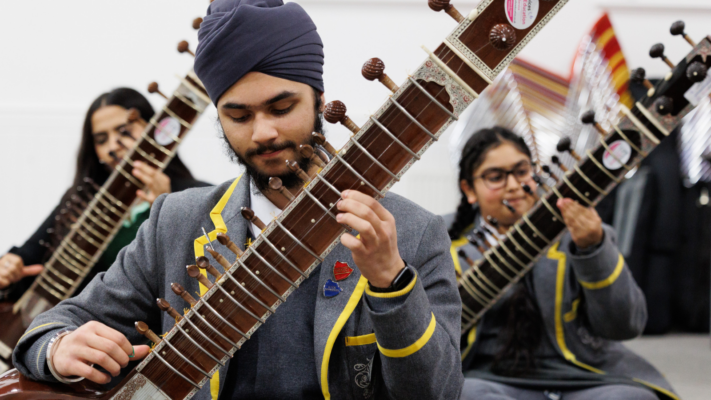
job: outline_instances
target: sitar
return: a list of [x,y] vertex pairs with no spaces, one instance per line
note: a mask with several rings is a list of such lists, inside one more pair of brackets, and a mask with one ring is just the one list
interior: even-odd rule
[[650,49],[650,56],[664,61],[672,70],[655,86],[645,79],[643,69],[636,69],[631,77],[649,89],[646,96],[629,108],[620,104],[619,122],[606,131],[596,120],[592,112],[582,114],[582,122],[593,125],[599,137],[599,143],[595,148],[587,150],[582,157],[573,151],[567,139],[558,144],[558,151],[567,151],[578,163],[559,176],[548,174],[557,182],[552,187],[544,186],[545,194],[539,197],[536,203],[505,235],[483,253],[483,258],[474,263],[459,279],[459,290],[462,301],[462,335],[470,330],[493,305],[524,276],[530,271],[548,248],[557,242],[566,229],[556,202],[562,198],[570,198],[585,206],[594,206],[606,195],[681,123],[682,118],[691,112],[703,97],[711,94],[711,78],[707,77],[707,70],[711,63],[711,37],[706,37],[697,44],[684,31],[683,21],[677,21],[670,30],[673,35],[681,35],[694,49],[675,66],[664,54],[664,45],[656,44]]
[[[166,105],[148,122],[147,127],[115,169],[102,187],[96,187],[96,193],[76,219],[44,265],[44,270],[14,305],[4,304],[0,308],[0,320],[5,321],[0,333],[0,372],[5,372],[11,364],[12,351],[22,335],[35,317],[73,295],[122,226],[124,221],[130,214],[130,208],[136,199],[136,191],[145,186],[131,174],[134,161],[141,161],[162,171],[176,154],[178,146],[207,106],[211,104],[206,91],[192,69],[182,78],[179,86],[167,101]],[[149,92],[159,92],[157,84],[153,82],[149,87]],[[177,48],[186,52],[187,42],[183,41]]]
[[216,372],[312,272],[338,243],[346,228],[337,222],[335,206],[344,190],[354,189],[381,200],[386,193],[477,97],[551,18],[566,4],[567,0],[532,1],[537,7],[523,16],[511,8],[520,2],[508,0],[484,0],[466,18],[445,0],[430,0],[429,7],[436,11],[444,11],[458,21],[455,30],[433,52],[423,47],[428,57],[405,82],[398,86],[384,73],[384,63],[378,59],[371,59],[362,67],[365,79],[381,81],[393,94],[360,128],[346,114],[346,106],[340,102],[328,103],[324,115],[327,121],[342,123],[354,133],[338,152],[321,135],[315,134],[316,142],[330,153],[330,160],[314,176],[306,176],[307,181],[279,216],[270,222],[255,241],[243,252],[225,236],[213,237],[236,254],[236,261],[230,261],[215,251],[211,254],[224,269],[222,274],[204,259],[196,261],[216,278],[213,284],[200,274],[192,274],[210,289],[197,300],[175,284],[173,290],[190,304],[191,308],[181,315],[163,299],[158,299],[158,306],[175,318],[177,322],[162,338],[151,332],[143,322],[137,322],[137,329],[157,344],[146,358],[114,389],[104,393],[83,382],[73,386],[44,385],[24,379],[17,372],[7,373],[0,382],[0,398],[9,398],[12,390],[24,391],[24,395],[32,398],[173,399],[189,399],[203,387]]

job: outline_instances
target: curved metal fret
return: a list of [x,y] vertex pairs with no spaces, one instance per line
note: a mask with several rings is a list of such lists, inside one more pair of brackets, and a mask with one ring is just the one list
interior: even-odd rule
[[215,286],[228,298],[236,305],[240,308],[246,312],[253,318],[263,324],[265,321],[263,318],[259,317],[239,302],[223,288],[222,288],[220,284],[216,284]]
[[68,258],[63,252],[64,248],[59,249],[54,253],[57,255],[57,259],[59,259],[62,261],[62,265],[69,269],[76,274],[80,276],[84,276],[85,272],[84,270],[85,266],[80,266]]
[[528,216],[524,214],[522,218],[527,224],[534,232],[534,234],[539,236],[547,245],[551,245],[551,240],[550,240],[537,229],[533,223],[529,220]]
[[[558,213],[555,210],[550,204],[545,197],[541,197],[540,199],[542,203],[554,217],[558,220],[562,222],[563,220],[562,216]],[[559,198],[563,198],[563,197],[559,195],[558,194]]]
[[510,271],[514,273],[514,275],[518,275],[521,271],[520,271],[512,266],[511,264],[507,262],[503,256],[498,251],[496,247],[497,246],[492,246],[490,249],[502,262]]
[[592,187],[597,191],[604,196],[607,196],[609,193],[601,188],[593,182],[591,178],[590,178],[585,174],[582,171],[578,166],[577,163],[574,167],[574,168],[579,175]]
[[492,298],[492,299],[496,297],[496,294],[494,293],[487,287],[482,282],[479,278],[479,277],[472,273],[463,278],[468,279],[469,279],[474,282],[474,284],[485,292],[488,296]]
[[137,153],[160,169],[164,169],[166,166],[165,164],[159,161],[141,149],[140,146],[136,146],[134,149]]
[[456,121],[458,118],[445,106],[440,102],[426,90],[415,80],[411,77],[408,77],[409,81],[431,100],[431,102],[435,104],[452,118]]
[[425,127],[413,116],[400,104],[391,96],[389,99],[391,102],[417,126],[435,141],[438,141],[438,138],[433,134]]
[[240,329],[236,327],[226,319],[211,306],[208,302],[201,299],[200,302],[206,307],[223,323],[232,329],[244,338],[249,340],[250,336],[241,331]]
[[211,359],[218,364],[222,366],[225,366],[225,364],[221,362],[221,360],[212,355],[212,354],[205,349],[204,349],[202,345],[198,344],[186,331],[184,331],[180,325],[176,324],[176,328],[197,348],[201,351]]
[[595,165],[609,177],[615,182],[618,184],[622,181],[610,173],[594,156],[590,150],[589,149],[585,152],[588,156],[588,160],[589,159],[594,162]]
[[[575,187],[569,180],[566,175],[563,175],[563,180],[565,183],[570,189],[590,206],[594,206],[594,203],[586,196]],[[561,218],[561,222],[563,221]]]
[[194,312],[193,316],[194,315],[199,319],[222,338],[224,340],[229,344],[235,348],[239,348],[239,346],[215,327],[210,324],[202,315],[201,316],[197,310],[193,310]]
[[646,158],[648,155],[648,153],[642,150],[633,143],[622,131],[617,125],[612,126],[618,134],[638,153],[644,157]]
[[184,375],[175,368],[172,366],[164,359],[160,356],[158,351],[153,351],[152,354],[166,366],[176,374],[184,380],[189,383],[193,386],[198,389],[200,389],[200,386]]
[[264,259],[261,255],[256,252],[253,247],[250,247],[251,253],[254,255],[264,264],[270,269],[274,272],[282,279],[288,283],[294,288],[298,288],[298,285],[285,276],[277,269]]
[[92,211],[98,216],[100,217],[110,225],[114,225],[114,228],[117,223],[117,222],[112,219],[98,208],[98,205],[93,205],[95,206],[90,207],[87,213],[88,215]]
[[[467,318],[470,320],[477,315],[476,314],[473,310],[471,310],[463,301],[462,303],[462,307],[463,315],[461,315],[465,318]],[[464,315],[464,313],[471,315],[471,317]]]
[[95,224],[106,231],[111,232],[113,229],[97,219],[95,216],[91,215],[90,210],[82,214],[84,215],[88,218]]
[[510,250],[502,241],[497,238],[497,242],[500,248],[501,247],[507,254],[507,255],[523,268],[525,269],[526,268],[526,264],[524,263],[510,251]]
[[185,362],[187,363],[194,368],[199,372],[207,377],[208,379],[211,378],[211,375],[198,366],[193,362],[185,356],[176,348],[169,342],[169,340],[164,339],[163,341],[169,348]]
[[108,240],[106,236],[99,233],[92,227],[86,224],[84,220],[80,220],[80,226],[84,228],[98,239],[104,241]]
[[[232,356],[229,352],[229,351],[224,349],[214,341],[206,334],[202,332],[203,331],[196,326],[189,318],[183,318],[189,325],[212,345],[226,355],[231,358]],[[221,361],[216,361],[222,365],[225,365],[220,362]],[[176,324],[176,326],[178,326],[179,327],[180,326]],[[187,335],[187,332],[183,332],[186,333]]]
[[[166,113],[171,117],[174,118],[179,121],[180,124],[188,130],[192,128],[192,124],[189,123],[180,117],[166,106],[162,110]],[[173,136],[175,135],[170,135],[176,143],[180,143],[181,141],[182,140],[178,137]]]
[[641,132],[651,141],[656,145],[660,143],[659,139],[648,130],[646,126],[639,121],[632,113],[629,108],[621,104],[619,104],[621,110],[625,115],[639,130]]
[[104,200],[101,196],[98,195],[94,197],[106,208],[106,209],[110,211],[120,218],[123,218],[123,214],[119,213],[119,212],[115,207]]
[[529,262],[534,260],[534,257],[533,257],[515,240],[511,231],[508,231],[506,236],[513,242],[516,249],[529,259]]
[[600,144],[606,149],[608,154],[616,160],[622,167],[628,171],[632,169],[629,167],[617,157],[617,155],[610,149],[608,145],[605,141],[605,140],[600,139]]
[[124,211],[128,211],[129,208],[121,201],[119,200],[106,190],[104,187],[100,187],[99,192],[100,193],[104,196],[109,199],[109,201],[117,206]]
[[351,137],[350,141],[357,147],[374,163],[381,169],[391,176],[396,182],[400,181],[396,174],[391,171],[386,167],[382,163],[355,140],[354,141]]
[[147,141],[150,145],[167,155],[169,157],[173,157],[173,152],[172,152],[165,147],[159,144],[152,139],[148,134],[144,133],[141,137]]
[[285,298],[279,294],[274,290],[264,281],[255,275],[250,269],[246,267],[246,265],[242,263],[242,261],[238,259],[239,260],[237,260],[240,266],[255,280],[261,285],[267,289],[271,294],[278,298],[281,302],[285,302]]
[[636,101],[635,105],[638,110],[665,136],[669,136],[670,132],[664,128],[654,116],[640,103]]
[[36,279],[37,284],[43,288],[43,290],[44,290],[51,294],[59,300],[63,300],[65,295],[58,292],[44,283],[43,279],[47,276],[43,275]]
[[308,278],[308,275],[306,274],[302,271],[294,264],[283,254],[277,248],[266,236],[267,235],[262,235],[262,240],[277,254],[296,271],[304,278]]
[[231,280],[235,285],[243,291],[250,297],[254,300],[261,306],[266,309],[271,313],[273,314],[275,311],[275,309],[269,306],[262,301],[248,290],[235,279],[231,274],[227,273],[226,273],[222,276],[225,276]]
[[334,186],[324,178],[321,174],[317,174],[316,176],[320,181],[326,185],[340,197],[342,197],[342,193]]
[[336,217],[330,211],[330,210],[325,207],[306,187],[304,187],[303,192],[314,202],[327,214],[335,221],[337,221]]
[[125,171],[121,165],[121,164],[117,165],[116,164],[115,170],[117,171],[125,178],[137,187],[143,190],[144,186],[144,185],[138,181],[132,176]]
[[278,219],[274,220],[277,226],[278,226],[296,243],[302,248],[309,253],[309,254],[320,262],[323,262],[323,259],[316,254],[298,239],[287,229],[281,223]]
[[50,274],[46,274],[44,275],[43,276],[44,280],[51,284],[51,285],[57,289],[62,290],[60,291],[65,292],[69,289],[66,289],[60,284],[52,278],[48,275]]
[[405,150],[413,157],[417,160],[420,160],[420,157],[401,141],[391,132],[379,121],[375,117],[371,116],[370,119],[384,132],[394,141],[401,147]]
[[81,227],[78,227],[74,230],[88,242],[98,249],[103,245],[101,243],[97,243],[94,239],[86,235],[87,234],[80,229],[79,228]]
[[511,280],[512,282],[513,277],[511,277],[507,274],[501,269],[499,268],[497,264],[493,262],[493,261],[489,255],[489,252],[484,252],[484,256],[491,266],[493,268],[502,276],[510,282]]
[[485,274],[481,272],[479,268],[472,268],[474,274],[481,280],[489,285],[495,292],[500,293],[501,289],[497,287],[494,283],[487,278]]
[[75,281],[71,279],[59,271],[54,268],[50,263],[49,263],[45,265],[45,268],[50,271],[57,277],[71,286],[72,285],[74,285]]
[[530,246],[539,253],[542,253],[543,250],[539,247],[529,238],[527,236],[518,225],[519,224],[514,224],[514,227],[517,231]]
[[63,246],[63,250],[68,250],[74,258],[79,259],[77,260],[81,259],[84,264],[87,264],[92,262],[91,258],[84,252],[79,249],[69,240],[66,242],[67,246]]
[[373,190],[383,199],[386,195],[383,193],[367,180],[342,158],[339,153],[335,153],[335,158],[341,162],[348,169],[359,179],[360,179],[362,184],[366,184]]
[[466,280],[460,280],[462,287],[464,287],[465,291],[467,291],[471,297],[471,298],[475,300],[483,306],[486,306],[488,303],[488,301],[476,293],[476,289],[472,287],[470,282]]

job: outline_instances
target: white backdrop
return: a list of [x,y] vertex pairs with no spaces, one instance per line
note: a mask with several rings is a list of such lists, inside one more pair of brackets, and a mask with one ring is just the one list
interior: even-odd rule
[[[192,64],[191,56],[178,54],[174,47],[185,38],[195,47],[197,34],[190,27],[192,19],[203,14],[208,4],[208,0],[77,0],[69,1],[43,0],[27,1],[3,0],[0,4],[0,55],[0,228],[0,254],[12,245],[22,244],[52,209],[70,184],[85,110],[98,93],[120,86],[134,87],[145,93],[146,84],[156,79],[164,92],[171,92],[177,84],[175,74],[184,74]],[[386,61],[386,71],[398,84],[426,57],[419,45],[434,49],[456,24],[445,14],[432,12],[424,0],[301,0],[314,19],[324,40],[326,56],[325,77],[327,100],[340,99],[348,105],[351,118],[359,124],[384,101],[388,93],[381,84],[365,81],[360,74],[361,64],[375,55]],[[566,76],[579,41],[605,9],[609,11],[630,66],[644,66],[650,75],[661,75],[666,72],[665,64],[646,55],[651,44],[662,40],[667,46],[667,55],[673,60],[681,58],[689,49],[683,40],[668,35],[669,24],[678,19],[686,20],[688,33],[697,39],[702,37],[711,12],[709,0],[571,0],[560,13],[524,50],[521,57]],[[436,213],[451,212],[458,200],[454,171],[449,168],[446,137],[429,151],[394,190]],[[209,109],[181,146],[180,155],[198,178],[215,183],[235,177],[240,170],[225,157],[215,130],[215,111]],[[344,127],[328,126],[330,139],[335,144],[342,144],[347,136]],[[469,0],[452,2],[465,16],[478,2]],[[156,108],[162,106],[163,99],[155,95],[149,97]]]

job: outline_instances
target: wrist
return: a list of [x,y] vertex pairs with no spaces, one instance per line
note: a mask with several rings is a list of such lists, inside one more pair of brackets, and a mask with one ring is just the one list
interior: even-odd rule
[[83,377],[68,377],[61,374],[57,371],[54,365],[54,358],[60,343],[64,337],[72,333],[75,330],[71,328],[64,328],[57,332],[49,341],[46,352],[46,361],[51,373],[60,383],[69,384],[78,382],[84,379]]
[[378,289],[385,289],[391,286],[392,283],[401,272],[406,267],[406,263],[401,259],[397,265],[388,271],[383,271],[376,277],[371,277],[374,279],[368,279],[369,286],[374,287]]
[[401,290],[411,283],[416,275],[414,268],[408,265],[403,261],[403,266],[395,277],[391,280],[390,284],[384,287],[375,286],[369,283],[370,291],[378,293],[388,293],[395,292]]

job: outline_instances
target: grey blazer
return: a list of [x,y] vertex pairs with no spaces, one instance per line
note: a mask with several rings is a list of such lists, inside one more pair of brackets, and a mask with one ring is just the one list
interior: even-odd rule
[[[389,195],[381,202],[396,218],[399,250],[404,260],[417,269],[418,274],[410,290],[398,299],[376,299],[365,293],[367,283],[356,268],[351,277],[339,283],[344,291],[334,298],[327,298],[318,291],[315,309],[314,346],[318,377],[325,398],[360,399],[367,397],[402,399],[456,399],[463,383],[459,348],[460,302],[452,260],[449,254],[450,243],[442,219],[396,195]],[[249,223],[240,216],[240,207],[249,205],[249,179],[246,174],[237,183],[233,192],[229,194],[230,181],[216,187],[194,189],[159,197],[152,207],[150,219],[141,227],[136,239],[120,253],[116,261],[106,273],[97,276],[80,295],[66,301],[36,318],[15,349],[13,361],[20,372],[36,380],[53,381],[45,360],[46,344],[56,330],[65,327],[76,327],[95,319],[123,333],[133,343],[144,343],[145,339],[135,331],[134,321],[145,321],[156,334],[168,331],[176,322],[157,308],[155,298],[164,297],[177,308],[185,303],[169,289],[172,282],[181,283],[191,294],[199,291],[198,282],[186,276],[185,265],[195,263],[194,241],[202,236],[201,227],[209,231],[222,219],[232,240],[241,247],[246,241]],[[337,260],[355,265],[348,250],[339,244],[323,262],[319,278],[319,289],[332,275],[332,267]],[[398,304],[381,313],[371,310],[373,302],[393,301]],[[204,400],[211,399],[210,383],[205,385],[194,398]],[[221,199],[227,203],[217,217],[209,214]],[[235,256],[221,245],[217,250],[230,261]],[[226,374],[229,363],[217,372],[223,378]],[[224,379],[219,379],[219,391],[224,387]],[[290,334],[286,325],[283,330],[284,337]]]
[[[646,301],[617,247],[614,229],[604,224],[605,237],[602,244],[590,254],[577,255],[570,249],[575,246],[567,230],[559,242],[554,244],[542,256],[531,271],[537,302],[542,315],[546,334],[561,357],[576,366],[588,371],[631,379],[653,389],[662,398],[678,398],[669,383],[651,364],[625,347],[620,341],[632,339],[642,334],[647,318]],[[461,249],[471,258],[476,260],[482,257],[476,247],[467,241],[464,235],[469,234],[475,226],[466,231],[462,238],[453,242],[451,252],[456,268],[468,268],[468,264],[456,252]],[[476,326],[472,333],[463,336],[463,364],[465,369],[477,352]],[[454,215],[446,215],[444,220],[451,224]]]

